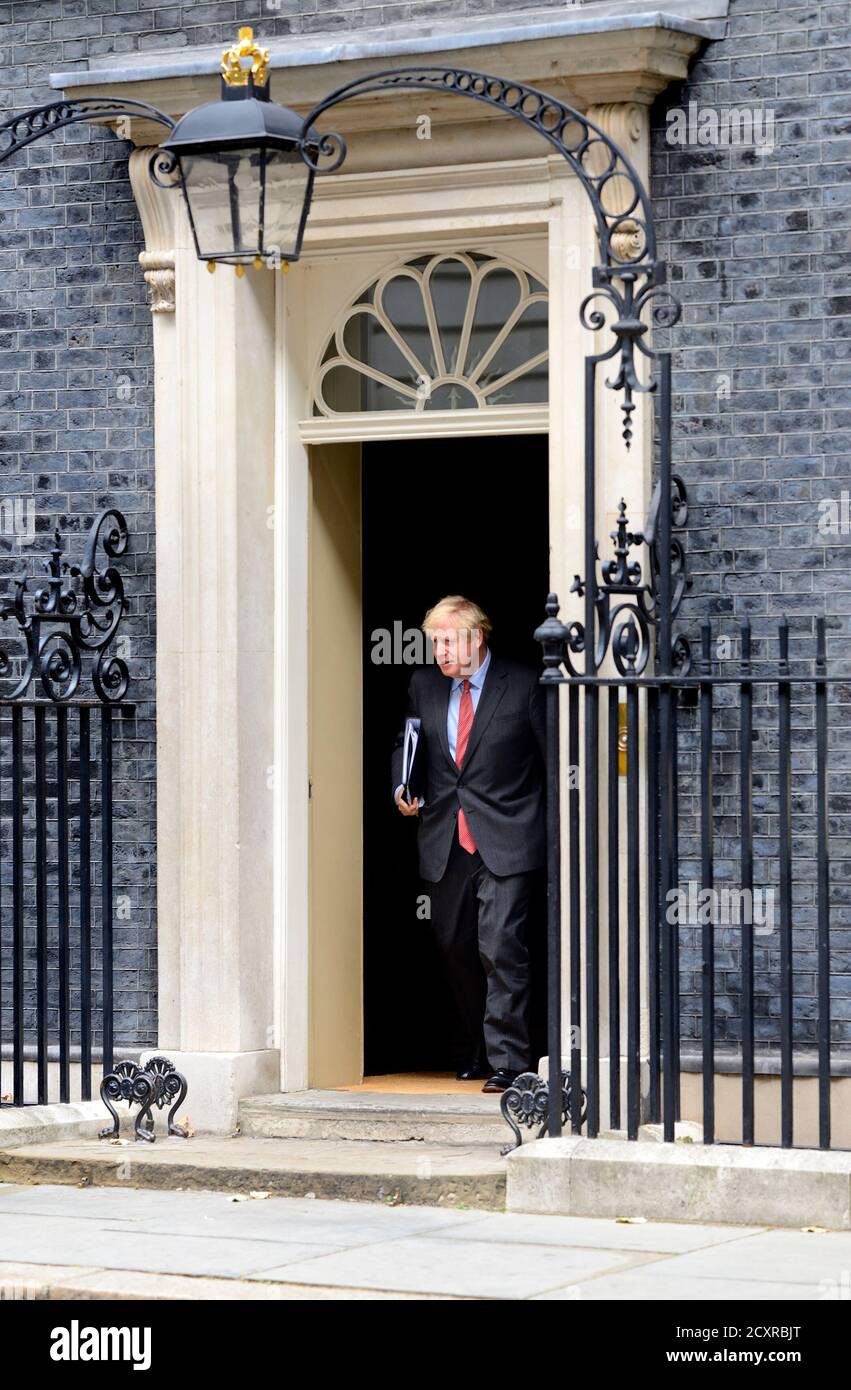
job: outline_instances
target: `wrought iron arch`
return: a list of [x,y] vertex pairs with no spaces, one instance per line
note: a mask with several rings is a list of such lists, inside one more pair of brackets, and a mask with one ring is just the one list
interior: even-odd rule
[[[462,95],[522,121],[565,158],[587,193],[596,223],[600,257],[579,313],[582,324],[591,331],[611,330],[612,344],[584,358],[584,578],[576,576],[571,590],[584,599],[584,621],[561,622],[557,595],[549,594],[546,619],[535,633],[543,648],[547,715],[547,833],[548,1045],[549,1078],[561,1078],[562,1086],[527,1073],[513,1087],[517,1110],[545,1118],[544,1128],[552,1138],[560,1134],[569,1109],[573,1132],[582,1132],[584,1094],[579,1083],[582,1054],[571,1033],[571,1074],[562,1072],[561,975],[560,686],[567,681],[585,690],[584,766],[595,773],[585,776],[583,798],[586,846],[585,919],[591,987],[598,990],[599,902],[596,848],[599,836],[598,780],[600,671],[609,654],[627,691],[632,741],[638,739],[637,685],[652,656],[658,685],[659,761],[652,816],[658,819],[661,894],[672,881],[671,839],[674,814],[675,676],[686,673],[690,661],[687,640],[672,641],[672,620],[687,584],[682,547],[672,539],[672,525],[686,522],[686,490],[671,472],[671,358],[647,343],[648,315],[667,328],[679,320],[680,304],[665,288],[667,267],[658,258],[652,207],[636,169],[610,136],[586,116],[534,87],[458,68],[398,68],[347,83],[315,106],[302,126],[302,155],[310,167],[331,170],[341,166],[347,150],[341,134],[321,134],[316,159],[306,151],[306,135],[326,112],[360,95],[407,89]],[[621,396],[624,447],[630,448],[638,398],[655,399],[659,476],[643,533],[631,531],[623,500],[612,538],[615,556],[601,565],[596,537],[596,381],[598,368],[610,361],[614,368],[605,385]],[[592,999],[587,1064],[590,1078],[597,1076],[599,1043],[593,1025],[598,1006]],[[579,886],[571,865],[571,941],[575,949]],[[598,1089],[589,1084],[588,1133],[597,1133]],[[568,744],[578,753],[577,701],[572,699]],[[666,1080],[665,1134],[673,1138],[672,1090]],[[572,951],[571,993],[579,990],[578,949]],[[673,1053],[669,1009],[665,1043],[666,1077]],[[647,545],[644,570],[632,551]],[[648,379],[642,382],[636,366],[643,356]],[[571,793],[572,816],[578,817],[578,793]],[[670,958],[670,940],[663,932],[663,956]],[[574,668],[572,657],[583,656],[582,675]]]
[[[343,165],[348,148],[340,132],[320,133],[317,148],[315,123],[330,110],[360,96],[413,89],[469,98],[519,120],[542,137],[566,160],[588,194],[597,229],[601,259],[592,272],[592,288],[580,307],[581,324],[593,332],[609,326],[614,339],[610,347],[585,359],[584,578],[576,575],[571,591],[584,598],[584,620],[567,626],[558,619],[558,597],[550,595],[546,620],[537,633],[545,651],[545,679],[559,681],[562,663],[575,675],[570,656],[583,654],[585,676],[595,676],[610,651],[619,672],[640,676],[652,655],[659,674],[687,671],[691,659],[685,637],[672,642],[671,623],[686,584],[682,546],[672,538],[672,522],[683,524],[687,516],[685,488],[671,473],[671,366],[669,353],[658,353],[646,342],[648,310],[659,327],[670,327],[678,321],[682,307],[666,288],[666,264],[658,259],[655,225],[650,200],[636,169],[617,143],[589,117],[530,84],[459,68],[418,66],[391,69],[348,82],[318,102],[304,118],[301,134],[302,157],[311,168],[328,174]],[[595,383],[597,366],[610,360],[616,369],[605,385],[621,395],[624,447],[631,448],[637,397],[653,395],[658,402],[656,425],[659,455],[658,482],[644,533],[630,531],[623,501],[616,530],[612,532],[614,559],[600,565],[594,522],[596,501],[595,454]],[[629,551],[648,545],[644,576]],[[642,382],[637,369],[639,354],[648,362],[648,379]],[[316,156],[308,149],[309,132]]]
[[[629,248],[614,245],[618,236],[642,236],[642,261],[648,269],[657,264],[655,230],[649,198],[632,163],[607,133],[587,116],[535,87],[500,77],[457,68],[415,66],[365,76],[342,86],[319,102],[303,120],[302,141],[320,117],[335,106],[361,95],[407,89],[466,96],[520,120],[544,138],[566,159],[585,188],[594,210],[605,266],[614,274],[620,266],[635,267],[637,256],[620,254]],[[346,157],[346,141],[337,131],[320,136],[318,158],[329,157],[329,164],[313,164],[320,172],[330,172],[340,166]],[[607,211],[602,193],[615,179],[627,179],[631,194],[627,206],[617,212]],[[600,168],[592,167],[602,157]]]

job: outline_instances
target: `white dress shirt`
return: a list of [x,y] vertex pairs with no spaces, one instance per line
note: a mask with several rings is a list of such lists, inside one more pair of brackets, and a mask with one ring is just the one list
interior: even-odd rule
[[447,713],[447,734],[451,756],[455,761],[458,723],[463,680],[467,678],[470,682],[474,714],[477,708],[491,656],[489,648],[484,660],[473,675],[453,678]]

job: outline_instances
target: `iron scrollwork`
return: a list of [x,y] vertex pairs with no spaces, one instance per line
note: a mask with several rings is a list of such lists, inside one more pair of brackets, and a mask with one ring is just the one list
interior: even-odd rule
[[[669,328],[679,320],[681,304],[666,288],[666,265],[658,259],[655,229],[649,197],[633,164],[607,132],[584,114],[540,89],[513,80],[462,68],[417,66],[370,74],[342,86],[319,102],[304,119],[300,136],[301,156],[312,170],[328,173],[338,168],[346,157],[346,143],[338,132],[322,135],[317,149],[315,123],[325,112],[344,102],[364,95],[413,90],[468,97],[519,120],[549,143],[565,159],[587,192],[596,223],[600,260],[592,273],[593,290],[580,307],[580,320],[587,329],[604,329],[607,317],[597,301],[605,301],[613,311],[614,344],[597,361],[618,357],[617,372],[606,384],[609,388],[622,393],[623,437],[626,448],[631,448],[636,394],[656,392],[658,384],[652,368],[657,355],[646,343],[650,317],[657,326]],[[652,362],[647,382],[641,381],[637,370],[637,352]]]
[[[514,1142],[503,1147],[500,1152],[503,1157],[517,1148],[522,1144],[521,1125],[528,1129],[540,1124],[536,1138],[542,1138],[548,1131],[549,1086],[547,1081],[535,1072],[525,1072],[516,1077],[514,1083],[503,1092],[500,1103],[501,1113],[515,1135]],[[572,1102],[570,1072],[562,1070],[561,1075],[562,1103],[562,1124],[566,1124],[570,1117]],[[586,1096],[583,1090],[580,1096],[580,1125],[584,1123],[586,1116]]]
[[[661,485],[657,483],[643,537],[649,550],[654,623],[659,623],[659,576],[663,560],[659,540],[659,513],[661,502]],[[687,572],[685,551],[680,539],[672,534],[667,562],[670,587],[670,617],[672,621],[678,615],[683,599],[692,582]],[[677,474],[671,474],[671,527],[679,529],[685,527],[688,517],[687,493],[683,479]],[[679,676],[688,676],[692,663],[690,645],[683,633],[673,639],[671,650],[672,674]]]
[[147,103],[123,98],[119,101],[101,96],[59,100],[15,115],[0,124],[0,162],[36,140],[48,134],[78,123],[133,117],[145,119],[173,130],[176,122],[163,112]]
[[584,114],[547,93],[522,82],[462,68],[421,65],[392,69],[368,75],[341,86],[318,103],[304,119],[301,132],[301,156],[310,167],[325,172],[339,167],[345,157],[345,141],[337,132],[322,136],[317,160],[314,124],[326,111],[356,97],[402,90],[424,90],[439,95],[460,95],[480,102],[521,121],[548,142],[566,159],[589,195],[596,221],[603,264],[598,270],[599,283],[614,275],[619,276],[624,268],[654,284],[662,284],[665,269],[656,259],[656,243],[650,201],[636,170],[622,150],[602,128]]
[[[158,108],[142,101],[99,97],[85,97],[59,100],[15,115],[0,124],[0,163],[38,139],[78,123],[113,121],[117,123],[128,118],[142,119],[163,126],[171,132],[177,122]],[[176,159],[167,151],[156,148],[149,162],[149,177],[159,187],[169,189],[180,185],[180,170]]]
[[[615,557],[601,564],[598,577],[594,577],[595,642],[593,667],[598,671],[608,651],[620,676],[639,677],[647,667],[652,648],[652,634],[659,621],[658,579],[662,558],[659,545],[659,515],[661,504],[661,487],[657,483],[644,532],[630,530],[625,500],[620,501],[616,528],[610,533]],[[558,599],[550,594],[547,605],[547,620],[534,634],[543,647],[545,671],[557,672],[562,663],[570,676],[578,676],[572,657],[585,652],[586,636],[584,623],[576,621],[567,626],[558,620]],[[671,618],[676,616],[688,586],[682,542],[672,537],[670,558],[671,588]],[[687,521],[687,495],[682,478],[672,474],[671,523],[678,528]],[[671,650],[676,674],[685,675],[690,665],[690,654],[686,638],[678,636]],[[576,574],[570,592],[585,596],[586,581]],[[641,564],[631,553],[647,546],[646,576]]]
[[[54,534],[54,547],[43,565],[49,579],[33,593],[31,612],[27,612],[28,576],[16,579],[14,600],[0,609],[0,621],[15,620],[27,647],[21,676],[5,699],[22,699],[37,678],[48,698],[58,704],[71,700],[80,686],[83,652],[92,653],[91,680],[98,698],[105,704],[118,704],[125,698],[129,683],[128,667],[122,658],[109,652],[127,605],[121,573],[112,562],[101,569],[97,568],[100,548],[111,562],[127,552],[129,530],[122,512],[108,508],[97,517],[90,530],[81,564],[69,566],[63,559],[63,543],[58,529]],[[0,651],[0,675],[7,675],[13,665],[8,651]],[[80,580],[76,587],[68,580]]]
[[168,1134],[189,1138],[188,1127],[175,1124],[174,1115],[185,1099],[188,1088],[186,1078],[178,1072],[171,1061],[163,1056],[156,1056],[149,1059],[144,1068],[131,1061],[122,1061],[101,1081],[100,1096],[113,1118],[113,1124],[99,1131],[98,1138],[118,1138],[121,1120],[113,1102],[127,1101],[128,1108],[135,1104],[140,1106],[134,1125],[137,1140],[155,1142],[153,1111],[154,1104],[160,1110],[171,1103],[167,1121]]
[[630,449],[633,436],[632,417],[636,408],[635,395],[656,393],[658,383],[651,366],[647,381],[642,382],[638,374],[636,353],[640,353],[653,364],[657,355],[645,340],[652,322],[661,328],[670,328],[678,322],[681,312],[681,304],[664,286],[664,268],[657,263],[652,266],[622,266],[617,269],[617,283],[610,267],[595,267],[592,276],[593,288],[580,305],[580,322],[584,328],[595,332],[606,327],[607,320],[603,305],[611,307],[615,317],[609,326],[615,338],[611,348],[594,359],[598,363],[617,358],[617,373],[606,380],[606,388],[622,393],[621,410],[623,417],[622,435],[626,449]]
[[[590,118],[547,93],[523,83],[467,69],[445,66],[410,66],[373,73],[343,85],[316,104],[303,120],[299,141],[302,158],[312,171],[329,172],[341,166],[347,149],[341,134],[323,133],[317,146],[316,123],[329,110],[358,97],[410,90],[467,97],[523,122],[563,156],[587,192],[596,224],[600,260],[592,274],[592,290],[580,307],[581,324],[596,334],[609,327],[614,341],[604,350],[587,360],[592,369],[610,360],[616,366],[605,385],[619,395],[625,449],[632,446],[637,397],[653,395],[660,405],[660,430],[670,443],[670,359],[654,350],[647,339],[651,325],[667,329],[678,323],[682,306],[666,286],[667,270],[658,256],[651,203],[637,171],[618,144]],[[690,659],[685,639],[670,643],[670,622],[681,600],[686,581],[682,546],[670,536],[670,523],[683,524],[686,496],[681,480],[671,476],[669,450],[660,469],[664,492],[671,488],[671,512],[665,512],[657,532],[662,493],[658,490],[644,536],[630,531],[623,502],[614,536],[615,557],[596,572],[574,582],[573,592],[586,596],[585,622],[563,627],[552,613],[540,631],[557,644],[570,674],[576,675],[570,658],[584,652],[586,675],[598,670],[609,649],[619,674],[640,675],[648,665],[654,629],[662,668],[684,675]],[[646,542],[651,554],[646,576],[629,552]],[[597,544],[586,541],[586,571],[596,570]],[[594,432],[593,405],[586,426],[586,440]],[[647,372],[639,373],[641,357],[647,362]],[[550,678],[559,678],[551,665]]]

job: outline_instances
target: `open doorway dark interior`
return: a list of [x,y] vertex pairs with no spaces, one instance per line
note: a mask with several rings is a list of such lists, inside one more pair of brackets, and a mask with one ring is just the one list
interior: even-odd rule
[[[390,760],[394,737],[404,721],[411,666],[398,659],[376,662],[378,633],[418,629],[427,609],[445,594],[460,593],[477,601],[493,621],[492,649],[534,667],[540,666],[540,649],[532,634],[543,615],[548,583],[548,437],[532,436],[371,443],[363,445],[364,793],[364,956],[365,1074],[455,1070],[450,1048],[451,1006],[428,922],[418,915],[419,897],[426,889],[417,877],[416,822],[400,816],[392,802]],[[545,1052],[545,960],[543,903],[538,903],[532,937],[534,1058]]]

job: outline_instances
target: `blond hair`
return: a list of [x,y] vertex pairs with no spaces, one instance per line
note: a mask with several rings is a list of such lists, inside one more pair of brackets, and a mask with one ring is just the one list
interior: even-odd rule
[[457,619],[456,626],[470,630],[478,628],[482,630],[484,638],[488,638],[492,630],[490,619],[476,603],[460,595],[450,595],[442,598],[427,612],[421,625],[423,632],[430,633],[446,619]]

